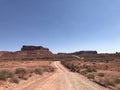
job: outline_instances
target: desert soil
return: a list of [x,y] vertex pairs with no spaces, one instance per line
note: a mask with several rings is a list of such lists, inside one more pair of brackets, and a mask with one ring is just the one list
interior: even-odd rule
[[42,76],[42,77],[35,79],[32,80],[25,84],[20,84],[15,87],[10,88],[7,90],[110,90],[108,89],[103,87],[89,80],[85,77],[77,73],[74,73],[69,71],[64,67],[63,67],[59,61],[55,61],[54,63],[53,61],[53,66],[56,67],[56,71],[53,73],[47,74]]

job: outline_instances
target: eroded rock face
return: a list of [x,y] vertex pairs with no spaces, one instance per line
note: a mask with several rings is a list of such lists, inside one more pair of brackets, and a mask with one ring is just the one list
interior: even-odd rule
[[0,60],[36,60],[45,59],[49,59],[53,58],[54,55],[51,51],[50,52],[48,48],[45,48],[41,46],[23,46],[21,49],[21,51],[12,52],[8,52],[3,54],[0,54],[1,56],[0,55]]
[[21,49],[21,51],[25,51],[38,50],[48,50],[49,52],[49,49],[47,48],[45,48],[41,46],[26,46],[24,45]]
[[2,56],[4,54],[9,53],[6,51],[0,51],[0,56]]

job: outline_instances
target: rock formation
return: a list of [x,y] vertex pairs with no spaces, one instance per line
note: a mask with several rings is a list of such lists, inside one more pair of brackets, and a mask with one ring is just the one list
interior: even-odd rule
[[45,48],[41,46],[23,46],[21,49],[21,51],[11,52],[9,52],[2,54],[1,53],[0,60],[38,60],[45,59],[49,59],[53,58],[54,55],[51,51],[50,52],[48,48]]
[[36,50],[45,50],[49,51],[49,49],[47,48],[45,48],[41,46],[26,46],[24,45],[21,49],[21,51],[25,51]]
[[79,52],[70,53],[75,55],[86,54],[97,54],[97,51],[77,51]]

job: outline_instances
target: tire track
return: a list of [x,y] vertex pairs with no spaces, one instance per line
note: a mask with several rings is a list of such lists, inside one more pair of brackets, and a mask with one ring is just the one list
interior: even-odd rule
[[31,81],[31,82],[21,86],[21,85],[13,89],[14,90],[110,90],[108,89],[103,87],[96,84],[97,83],[92,82],[85,77],[76,73],[71,72],[67,70],[67,69],[63,67],[59,61],[55,61],[52,65],[57,69],[54,73],[50,74],[46,74],[48,75],[41,77],[43,78],[38,78],[37,80]]

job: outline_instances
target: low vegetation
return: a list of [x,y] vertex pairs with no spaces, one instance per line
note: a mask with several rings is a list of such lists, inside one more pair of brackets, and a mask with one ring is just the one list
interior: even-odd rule
[[102,54],[104,55],[82,55],[78,56],[81,58],[70,60],[61,60],[63,65],[69,69],[70,71],[79,73],[85,76],[89,79],[92,80],[97,83],[103,86],[111,88],[111,89],[120,90],[120,55],[116,56],[117,55],[110,55],[104,54],[106,55]]
[[105,79],[103,82],[103,84],[106,86],[110,86],[108,85],[112,86],[115,86],[115,84],[113,80],[111,80]]
[[10,82],[18,84],[19,83],[19,79],[16,77],[12,77],[10,80]]
[[24,76],[27,74],[27,70],[23,68],[18,68],[15,70],[15,74],[17,74],[18,78],[22,79],[27,80],[27,77]]
[[33,73],[36,74],[41,75],[45,72],[53,72],[54,70],[54,68],[50,66],[46,68],[44,68],[38,67],[34,69],[19,68],[17,68],[13,71],[7,70],[1,70],[0,73],[0,80],[5,81],[9,81],[9,82],[18,84],[20,81],[21,80],[26,80],[30,77],[31,77]]
[[35,68],[33,72],[36,74],[42,75],[43,74],[43,70],[40,68]]
[[103,77],[104,77],[104,73],[98,73],[98,76]]
[[3,70],[1,71],[0,72],[0,80],[7,80],[7,79],[12,77],[13,75],[13,73],[7,70]]
[[85,65],[80,65],[80,63],[78,64],[71,63],[67,63],[64,61],[63,60],[62,64],[69,69],[71,70],[69,71],[76,72],[83,74],[83,75],[94,72],[98,72],[97,71],[95,67],[91,67],[87,65],[83,64]]
[[113,81],[117,84],[120,84],[120,78],[118,78]]
[[94,79],[94,74],[93,73],[89,73],[88,75],[87,73],[87,78],[90,79]]

